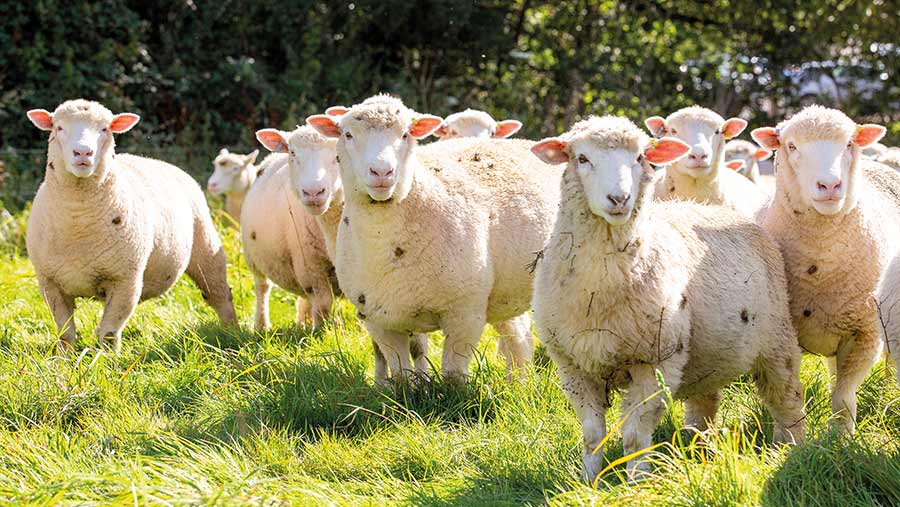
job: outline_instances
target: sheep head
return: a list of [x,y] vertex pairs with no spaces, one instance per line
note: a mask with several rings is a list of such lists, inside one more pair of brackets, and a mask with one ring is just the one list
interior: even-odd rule
[[214,195],[246,191],[249,185],[255,177],[254,165],[260,150],[256,150],[246,155],[231,152],[223,148],[214,160],[213,165],[214,170],[207,183],[207,190]]
[[708,109],[697,106],[691,106],[677,111],[666,118],[655,116],[645,120],[645,125],[655,137],[670,136],[680,139],[691,147],[689,155],[673,165],[673,169],[693,178],[714,174],[722,160],[725,142],[740,134],[747,127],[747,122],[739,118],[724,119],[716,113]]
[[447,116],[440,128],[434,132],[434,135],[443,139],[466,137],[483,138],[506,138],[511,136],[521,129],[522,123],[516,120],[495,121],[488,113],[477,110],[467,109],[467,110]]

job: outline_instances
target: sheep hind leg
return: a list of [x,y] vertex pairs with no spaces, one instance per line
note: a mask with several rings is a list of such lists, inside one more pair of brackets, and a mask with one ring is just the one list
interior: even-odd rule
[[706,431],[710,423],[714,421],[721,401],[721,392],[717,391],[716,392],[700,395],[690,397],[685,400],[685,425],[700,432]]
[[800,373],[801,353],[798,347],[791,348],[777,347],[769,351],[769,355],[759,358],[754,377],[760,397],[774,419],[773,438],[774,443],[801,443],[805,440],[804,389],[800,382]]
[[314,327],[318,328],[326,322],[331,314],[333,299],[333,294],[330,285],[325,279],[325,285],[314,290],[310,297],[312,322]]
[[192,279],[199,288],[204,299],[216,312],[221,323],[228,326],[234,326],[238,324],[235,310],[233,305],[231,288],[228,284],[226,267],[227,263],[224,249],[216,236],[215,241],[205,240],[198,241],[195,237],[194,247],[191,258],[185,273]]
[[855,423],[857,412],[856,392],[875,363],[881,355],[883,343],[876,329],[860,330],[852,337],[839,345],[836,360],[837,374],[832,395],[832,408],[842,430],[851,433],[855,431]]
[[423,333],[413,333],[411,337],[410,346],[411,353],[416,373],[423,376],[430,373],[430,364],[427,356],[429,343],[427,334]]
[[262,331],[270,329],[271,325],[269,318],[269,300],[271,292],[272,284],[266,277],[258,273],[254,273],[254,290],[256,299],[255,320],[255,327],[258,331]]
[[298,327],[303,327],[312,321],[312,306],[310,302],[306,297],[298,295],[295,302],[295,322]]
[[499,336],[499,342],[498,346],[501,353],[506,359],[509,380],[521,375],[523,367],[531,363],[533,352],[533,335],[531,331],[531,319],[527,312],[513,318],[493,325]]

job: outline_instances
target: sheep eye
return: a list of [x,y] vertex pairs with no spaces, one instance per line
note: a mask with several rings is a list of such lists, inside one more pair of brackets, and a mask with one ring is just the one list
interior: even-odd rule
[[848,142],[847,147],[848,148],[852,148],[853,142],[852,140]]
[[349,132],[346,132],[344,135],[346,139],[353,139],[353,135]]
[[718,135],[722,133],[721,129],[717,129],[715,132],[715,135]]
[[586,164],[590,162],[588,158],[584,155],[582,154],[578,156],[578,162],[582,164]]
[[677,130],[673,128],[671,129],[667,132],[673,135],[677,135]]
[[103,128],[102,131],[104,133],[108,132],[108,128]]
[[789,150],[792,152],[796,151],[797,148],[795,144],[793,143],[789,143],[788,146]]
[[293,157],[295,156],[295,152],[293,151],[294,150],[290,151],[290,156]]
[[402,139],[406,140],[407,138],[408,140],[409,134],[407,133],[405,133],[402,135]]
[[643,154],[639,154],[636,160],[637,162],[638,163],[642,163],[644,158]]
[[63,128],[59,126],[56,127],[57,132],[59,132],[63,131]]

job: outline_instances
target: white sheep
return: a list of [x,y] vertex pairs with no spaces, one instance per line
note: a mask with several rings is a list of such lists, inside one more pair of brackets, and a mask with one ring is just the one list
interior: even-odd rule
[[[602,468],[602,452],[595,452],[608,431],[605,418],[611,391],[625,387],[623,445],[626,455],[648,448],[666,403],[662,395],[648,400],[658,391],[657,370],[674,396],[685,399],[687,424],[702,430],[716,414],[721,389],[741,375],[750,372],[756,380],[758,392],[775,419],[774,437],[779,443],[803,440],[803,389],[799,381],[800,352],[788,310],[786,282],[778,247],[755,223],[731,209],[685,201],[652,201],[653,165],[674,162],[689,152],[691,147],[676,138],[652,140],[625,117],[593,117],[575,124],[568,134],[538,142],[531,150],[548,164],[568,163],[563,177],[561,202],[555,228],[537,268],[533,304],[537,331],[558,369],[562,386],[582,423],[584,440],[583,477],[592,481]],[[639,458],[629,460],[628,468],[646,469],[646,463]]]
[[755,183],[760,184],[762,178],[759,171],[759,162],[766,160],[773,155],[771,151],[760,147],[748,141],[737,139],[725,143],[725,166]]
[[886,150],[878,156],[877,161],[881,163],[890,167],[895,170],[900,171],[900,148],[895,147],[891,147]]
[[441,125],[433,134],[442,139],[447,139],[464,137],[487,138],[508,138],[520,130],[522,126],[521,122],[512,119],[500,121],[496,121],[486,112],[467,108],[465,111],[454,113],[446,117]]
[[790,307],[800,346],[806,351],[829,358],[829,365],[836,380],[833,386],[832,407],[842,428],[851,432],[855,427],[857,389],[883,350],[874,295],[879,279],[900,246],[900,175],[881,164],[862,158],[861,150],[884,136],[885,128],[874,124],[858,125],[840,111],[811,105],[774,128],[768,127],[754,130],[751,135],[764,149],[777,150],[775,158],[777,185],[773,202],[762,218],[763,227],[777,240],[783,253],[791,298]]
[[239,221],[242,204],[248,190],[257,177],[259,169],[254,163],[259,153],[259,149],[245,155],[230,152],[223,147],[213,162],[214,170],[207,183],[207,189],[212,195],[225,195],[225,211],[235,222]]
[[724,119],[713,111],[696,105],[679,110],[665,118],[654,116],[644,122],[654,137],[669,136],[679,138],[691,147],[690,155],[668,166],[656,178],[654,197],[661,200],[678,199],[688,199],[707,204],[716,204],[730,207],[749,217],[754,217],[767,202],[767,196],[761,189],[733,171],[724,169],[724,149],[726,141],[737,136],[746,128],[747,122],[739,118]]
[[105,301],[104,311],[95,334],[117,353],[121,346],[121,333],[139,301],[160,295],[168,290],[184,272],[193,279],[222,322],[229,325],[237,325],[231,291],[226,280],[226,256],[213,224],[202,190],[192,178],[175,166],[154,159],[115,153],[113,134],[128,132],[140,119],[133,113],[113,114],[99,103],[79,99],[64,102],[52,113],[42,109],[28,111],[27,116],[36,127],[49,132],[48,159],[45,177],[35,197],[27,228],[27,250],[36,272],[40,288],[60,332],[60,350],[70,349],[76,337],[73,317],[76,297],[98,297]]
[[270,329],[269,302],[272,283],[296,295],[296,321],[299,326],[311,320],[314,326],[319,326],[329,315],[333,301],[332,283],[329,275],[332,269],[323,235],[315,218],[305,211],[297,195],[292,191],[288,161],[308,139],[320,136],[308,127],[301,127],[288,135],[290,148],[287,153],[277,152],[266,157],[261,164],[262,173],[246,195],[241,215],[241,232],[243,249],[248,267],[253,275],[256,300],[255,325],[258,330]]
[[558,199],[558,172],[541,164],[529,155],[530,142],[494,139],[455,139],[416,148],[416,140],[428,135],[441,125],[441,118],[414,113],[398,99],[379,95],[351,108],[344,116],[314,115],[306,121],[324,135],[339,138],[337,148],[344,191],[345,204],[337,238],[335,265],[342,291],[359,310],[372,337],[386,357],[394,377],[403,376],[410,370],[409,334],[443,329],[445,338],[441,369],[446,378],[464,378],[486,322],[494,323],[500,335],[500,346],[511,370],[530,362],[533,341],[527,313],[532,287],[530,264],[548,236]]
[[900,382],[900,254],[891,261],[878,286],[877,295],[879,324],[886,353],[894,363],[898,380]]

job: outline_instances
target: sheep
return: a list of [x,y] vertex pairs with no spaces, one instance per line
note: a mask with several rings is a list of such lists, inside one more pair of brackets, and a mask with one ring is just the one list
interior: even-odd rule
[[877,161],[881,163],[890,167],[895,170],[900,171],[900,148],[895,147],[891,147],[878,156]]
[[766,194],[745,178],[729,170],[722,170],[724,147],[726,141],[739,135],[748,124],[745,120],[738,118],[723,119],[720,115],[708,109],[697,106],[691,106],[677,111],[666,118],[654,116],[644,122],[654,137],[670,135],[688,143],[691,147],[691,153],[686,157],[667,167],[656,178],[654,197],[659,200],[680,199],[689,199],[708,204],[718,204],[732,208],[749,217],[755,217],[767,201]]
[[487,138],[508,138],[521,129],[523,123],[511,119],[497,122],[486,112],[467,108],[465,111],[455,113],[446,117],[441,125],[433,134],[442,139],[447,139],[464,137]]
[[876,142],[862,150],[862,155],[866,158],[876,160],[882,156],[889,148],[885,145],[879,142]]
[[[256,297],[255,326],[258,331],[271,328],[268,303],[273,282],[282,288],[296,295],[296,322],[299,327],[311,320],[314,326],[320,326],[327,318],[333,302],[333,294],[330,273],[332,268],[323,235],[315,218],[305,211],[298,197],[291,189],[289,161],[295,154],[293,148],[284,154],[281,150],[266,157],[261,164],[262,173],[247,193],[240,218],[243,250],[248,267],[254,277],[254,290]],[[310,128],[302,127],[287,135],[291,146],[301,146],[310,139],[320,137]]]
[[[657,370],[674,396],[686,400],[686,423],[702,431],[716,414],[721,389],[745,372],[753,373],[760,395],[775,419],[775,442],[801,441],[804,437],[802,387],[799,382],[800,353],[788,310],[786,282],[778,247],[754,222],[731,209],[685,201],[652,201],[652,166],[674,162],[692,150],[687,144],[671,136],[652,141],[625,117],[593,117],[575,124],[567,134],[538,142],[531,150],[547,164],[568,163],[562,181],[562,198],[553,232],[537,267],[533,303],[535,327],[558,371],[561,383],[583,426],[583,478],[592,482],[601,469],[602,455],[595,451],[605,438],[609,391],[626,387],[623,410],[628,415],[623,428],[623,445],[626,456],[649,447],[665,404],[661,396],[648,400],[658,391]],[[635,457],[627,465],[631,473],[647,470],[647,462]]]
[[500,139],[457,139],[416,147],[416,140],[428,136],[443,123],[440,117],[415,113],[396,98],[379,95],[353,107],[342,116],[312,115],[306,122],[327,137],[338,138],[337,149],[345,202],[337,237],[335,265],[341,290],[358,309],[368,330],[386,358],[393,378],[403,378],[410,369],[409,334],[443,329],[445,338],[441,369],[445,379],[463,381],[486,322],[494,324],[500,336],[500,348],[512,372],[531,361],[532,341],[528,311],[533,275],[528,267],[548,236],[558,198],[558,173],[533,159],[528,152],[531,142]]
[[214,170],[207,183],[207,190],[214,195],[225,195],[225,211],[236,222],[240,220],[240,212],[243,201],[250,186],[257,177],[259,169],[254,163],[260,151],[256,150],[246,155],[231,153],[223,147],[213,162]]
[[726,143],[724,157],[728,168],[734,170],[754,183],[761,184],[761,176],[759,170],[759,162],[766,160],[773,155],[771,151],[761,148],[750,142],[743,140],[735,139]]
[[898,381],[900,381],[900,254],[892,259],[878,286],[876,299],[878,303],[878,313],[880,329],[882,333],[881,340],[885,347],[887,355],[893,360],[896,370]]
[[832,408],[840,429],[854,431],[857,410],[856,391],[882,351],[875,293],[880,277],[898,251],[900,243],[900,174],[876,162],[861,158],[861,151],[884,136],[884,127],[872,124],[858,125],[841,111],[811,105],[776,127],[757,128],[750,135],[764,148],[775,150],[777,189],[773,201],[762,217],[762,225],[779,243],[784,257],[790,295],[790,307],[800,346],[807,352],[826,357],[833,376]]
[[27,229],[27,252],[34,266],[41,292],[52,313],[60,335],[59,349],[64,352],[73,346],[76,335],[73,317],[76,297],[98,297],[105,301],[103,315],[95,332],[102,345],[118,353],[121,347],[121,332],[140,301],[163,294],[185,273],[198,285],[203,296],[226,325],[237,325],[231,291],[226,280],[226,257],[200,186],[179,168],[161,161],[132,155],[115,153],[113,135],[128,132],[140,119],[131,113],[113,114],[100,103],[79,99],[64,102],[52,113],[42,109],[29,110],[26,115],[37,128],[50,132],[45,177],[34,199]]

